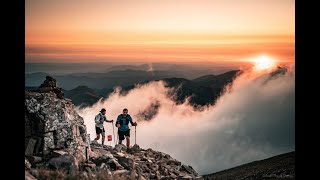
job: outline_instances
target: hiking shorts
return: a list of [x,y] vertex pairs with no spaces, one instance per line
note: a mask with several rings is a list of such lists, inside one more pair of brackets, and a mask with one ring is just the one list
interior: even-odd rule
[[126,136],[130,137],[130,129],[126,131],[122,131],[118,130],[119,140],[124,140],[125,139],[125,135]]
[[104,128],[102,129],[96,126],[95,128],[96,130],[96,134],[98,135],[102,133],[103,132],[105,132]]

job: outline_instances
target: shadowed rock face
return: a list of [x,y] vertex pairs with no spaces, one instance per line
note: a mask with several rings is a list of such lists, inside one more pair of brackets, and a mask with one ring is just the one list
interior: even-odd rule
[[56,94],[52,92],[45,93],[33,92],[26,92],[25,95],[25,155],[28,156],[41,156],[39,157],[50,155],[55,150],[63,149],[76,157],[79,162],[85,160],[85,147],[88,146],[86,137],[87,137],[86,129],[83,118],[79,116],[77,112],[74,110],[74,106],[70,100],[57,98]]

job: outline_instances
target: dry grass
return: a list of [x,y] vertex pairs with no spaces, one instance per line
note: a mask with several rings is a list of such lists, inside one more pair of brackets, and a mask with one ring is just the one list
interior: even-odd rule
[[108,171],[104,170],[94,173],[79,172],[74,174],[67,174],[65,171],[61,170],[52,170],[44,168],[37,168],[39,169],[34,169],[29,173],[39,180],[125,180],[136,179],[134,175],[132,173],[131,176],[125,175],[110,175],[109,176]]

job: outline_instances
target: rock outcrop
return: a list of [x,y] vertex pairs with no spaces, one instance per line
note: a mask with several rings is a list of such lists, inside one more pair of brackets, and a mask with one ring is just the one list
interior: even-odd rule
[[[74,106],[71,100],[63,98],[53,91],[38,91],[25,91],[25,98],[25,179],[105,179],[202,179],[191,166],[185,165],[170,156],[170,155],[150,149],[143,149],[136,145],[128,149],[123,145],[117,145],[113,147],[99,144],[95,141],[90,142],[89,134],[88,136],[83,118],[74,110]],[[39,87],[49,87],[58,89],[55,81],[47,77],[46,81]]]
[[57,88],[57,83],[55,79],[50,76],[46,76],[46,80],[40,85],[36,91],[39,92],[43,93],[50,92],[54,92],[57,96],[58,98],[62,99],[64,98],[64,94],[62,90],[62,88],[58,87]]
[[[72,100],[62,98],[57,93],[59,89],[56,85],[56,81],[52,78],[48,76],[43,84],[39,87],[37,91],[25,91],[25,155],[29,163],[31,163],[32,167],[41,167],[45,164],[49,166],[54,167],[52,163],[47,164],[44,162],[52,162],[51,159],[64,154],[68,154],[74,158],[74,168],[77,169],[80,163],[87,160],[87,154],[89,146],[86,129],[83,118],[74,110],[74,106],[71,101]],[[42,90],[47,87],[52,89],[48,91],[44,91]]]
[[56,94],[52,92],[45,93],[33,92],[25,92],[25,155],[30,156],[41,156],[51,154],[53,150],[67,149],[78,156],[85,153],[84,149],[89,146],[87,142],[87,138],[86,127],[83,120],[74,109],[74,106],[70,100],[57,98]]

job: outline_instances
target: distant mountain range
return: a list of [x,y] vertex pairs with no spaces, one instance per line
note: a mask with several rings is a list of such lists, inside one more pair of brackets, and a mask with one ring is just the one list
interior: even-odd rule
[[246,164],[229,169],[211,174],[203,175],[204,180],[209,180],[232,179],[284,179],[288,180],[295,179],[295,151],[275,156],[264,160],[256,161]]
[[235,77],[242,72],[238,70],[234,70],[218,75],[208,75],[202,76],[193,80],[189,80],[180,78],[167,78],[162,80],[167,83],[167,87],[173,87],[177,89],[177,91],[174,91],[175,99],[178,103],[183,103],[186,98],[190,96],[190,103],[194,105],[210,105],[214,104],[218,97],[224,92],[224,88],[235,79]]
[[71,90],[67,91],[64,92],[65,97],[71,99],[74,104],[81,107],[84,107],[92,105],[98,101],[98,100],[103,97],[100,95],[94,90],[88,87],[84,86],[79,86]]
[[58,63],[54,64],[38,63],[26,63],[25,86],[37,86],[42,83],[46,76],[49,75],[57,80],[59,87],[68,90],[74,89],[78,86],[86,86],[95,89],[111,89],[115,86],[128,86],[147,81],[158,80],[166,78],[184,78],[190,80],[194,79],[198,77],[210,74],[220,74],[238,68],[239,66],[227,64],[219,64],[215,63],[203,64],[171,64],[155,63],[136,65],[129,64],[117,65],[98,63],[71,64],[65,63],[60,64]]
[[137,83],[141,83],[147,81],[157,80],[165,78],[176,77],[184,77],[184,75],[177,72],[171,71],[151,71],[153,72],[138,70],[127,69],[125,70],[118,70],[112,71],[105,73],[78,73],[67,75],[52,75],[45,73],[40,72],[36,73],[26,74],[25,79],[26,86],[37,86],[42,83],[46,76],[49,75],[56,79],[59,84],[63,89],[70,90],[76,87],[81,85],[90,87],[96,89],[108,88],[112,88],[115,86],[129,86]]
[[[97,102],[101,98],[105,98],[113,91],[114,87],[118,86],[122,87],[122,94],[134,88],[136,84],[144,84],[153,81],[157,81],[161,80],[165,82],[165,86],[176,90],[169,93],[168,96],[170,96],[179,104],[183,103],[187,97],[190,97],[190,103],[195,106],[202,106],[212,104],[214,104],[216,100],[223,92],[225,86],[232,82],[235,77],[241,72],[238,70],[234,70],[218,75],[209,74],[190,80],[183,77],[184,75],[174,71],[146,71],[140,70],[126,69],[124,70],[115,70],[105,73],[76,73],[68,75],[57,75],[53,76],[57,80],[58,86],[63,88],[65,95],[65,97],[71,99],[75,105],[84,107],[92,105]],[[50,74],[38,72],[40,73],[36,73],[26,74],[26,89],[32,90],[39,86],[43,81],[47,75],[52,76]],[[125,66],[114,66],[113,69],[131,68],[133,67],[127,65]],[[145,65],[140,67],[134,66],[137,68],[143,69],[151,68]]]

